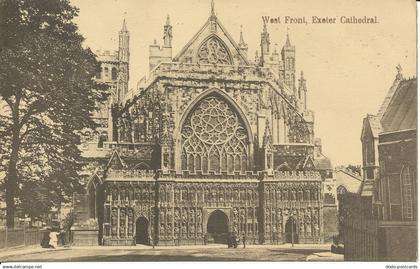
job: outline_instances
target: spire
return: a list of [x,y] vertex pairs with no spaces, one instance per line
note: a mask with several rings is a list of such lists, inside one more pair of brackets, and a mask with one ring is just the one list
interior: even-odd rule
[[287,36],[286,40],[285,47],[291,47],[290,39],[289,38],[289,32],[287,32]]
[[121,31],[122,32],[128,32],[126,24],[126,22],[125,17],[123,21],[123,25]]
[[306,91],[306,79],[304,78],[304,74],[303,70],[301,70],[299,82],[299,88]]
[[270,46],[269,34],[267,30],[267,27],[265,22],[264,20],[263,28],[263,32],[261,34],[261,41],[262,57],[270,52],[269,51],[269,44]]
[[264,133],[263,140],[263,147],[267,148],[271,146],[272,142],[272,138],[270,128],[269,120],[267,118],[266,120]]
[[[129,33],[127,29],[126,23],[126,19],[124,18],[123,21],[123,23],[121,31],[119,33],[119,59],[120,61],[128,63],[129,59]],[[126,13],[124,13],[124,16],[125,16]]]
[[258,55],[258,50],[256,50],[255,55],[255,60],[254,60],[256,64],[259,64],[260,60],[259,53]]
[[307,104],[306,103],[307,95],[306,80],[304,77],[303,69],[300,74],[300,77],[298,81],[299,82],[298,91],[298,95],[299,105],[301,110],[306,111]]
[[240,27],[241,27],[240,33],[240,37],[238,45],[241,47],[247,47],[247,45],[244,41],[242,28],[242,24]]
[[214,1],[215,0],[212,0],[211,3],[211,15],[210,13],[211,17],[216,16],[215,14]]
[[164,42],[164,47],[171,47],[172,37],[172,27],[170,23],[170,18],[167,14],[166,23],[164,26],[164,34],[163,38]]

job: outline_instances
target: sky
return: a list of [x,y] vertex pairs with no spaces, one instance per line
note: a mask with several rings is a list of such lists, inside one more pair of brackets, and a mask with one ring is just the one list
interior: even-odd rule
[[[289,32],[290,40],[296,49],[296,70],[298,75],[302,69],[307,80],[308,96],[308,108],[315,112],[315,136],[322,139],[323,153],[332,160],[333,165],[361,164],[361,146],[360,137],[363,117],[367,114],[376,114],[397,73],[396,67],[399,63],[403,69],[403,74],[406,78],[416,76],[416,5],[414,0],[286,0],[215,0],[216,15],[235,40],[239,42],[239,35],[242,24],[244,38],[249,47],[248,58],[253,60],[260,43],[260,35],[263,23],[262,16],[280,17],[281,24],[267,24],[272,48],[276,47],[279,52],[286,41],[286,33]],[[75,20],[81,32],[86,39],[84,44],[94,50],[117,50],[118,42],[118,33],[125,17],[130,35],[130,78],[129,87],[134,88],[139,80],[148,73],[148,47],[156,39],[159,45],[163,42],[163,26],[169,14],[173,29],[173,56],[175,56],[209,18],[211,0],[76,0],[71,0],[72,4],[80,8],[79,17]],[[312,23],[312,16],[335,18],[339,21],[341,16],[377,17],[378,24],[318,24]],[[307,24],[284,24],[285,16],[296,18],[306,17]]]

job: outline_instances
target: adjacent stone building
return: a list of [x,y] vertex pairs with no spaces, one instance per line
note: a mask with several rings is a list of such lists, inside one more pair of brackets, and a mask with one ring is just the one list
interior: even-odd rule
[[[417,261],[417,205],[418,201],[417,186],[417,78],[404,79],[401,73],[401,67],[397,66],[398,73],[394,82],[376,116],[369,115],[364,121],[362,134],[364,183],[361,187],[358,194],[350,194],[340,199],[340,215],[342,219],[340,230],[344,232],[345,260],[376,260],[399,261]],[[365,192],[369,194],[369,197],[364,196]]]
[[[120,49],[114,62],[117,74],[116,89],[109,104],[107,142],[97,143],[101,148],[84,153],[90,165],[91,176],[87,184],[90,218],[97,219],[99,242],[105,245],[157,244],[162,245],[203,244],[214,242],[226,242],[227,234],[246,235],[248,243],[273,244],[286,242],[303,243],[321,243],[337,230],[335,225],[325,226],[332,221],[336,222],[336,203],[335,186],[328,188],[333,183],[331,162],[322,154],[320,140],[314,140],[314,114],[307,109],[306,82],[302,72],[296,84],[295,69],[295,47],[291,45],[289,34],[280,54],[271,50],[269,33],[265,24],[261,36],[261,50],[254,60],[247,59],[248,49],[242,30],[237,44],[216,15],[212,4],[209,18],[193,37],[176,56],[172,55],[172,27],[168,16],[166,20],[162,47],[155,42],[150,46],[149,66],[151,70],[147,78],[140,81],[137,88],[124,95],[128,78],[128,33],[125,23],[120,34]],[[331,194],[327,211],[324,203],[326,188]],[[108,62],[98,56],[104,67]]]

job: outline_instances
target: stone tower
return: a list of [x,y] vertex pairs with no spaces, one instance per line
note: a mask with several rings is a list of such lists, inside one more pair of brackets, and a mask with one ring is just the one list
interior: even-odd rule
[[284,63],[284,81],[286,85],[288,85],[291,90],[295,91],[295,47],[291,45],[289,37],[289,33],[287,36],[285,44],[282,49],[281,56]]

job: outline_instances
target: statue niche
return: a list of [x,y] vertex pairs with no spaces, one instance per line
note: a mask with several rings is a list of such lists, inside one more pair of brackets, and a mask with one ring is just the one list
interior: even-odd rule
[[244,172],[247,170],[248,151],[248,135],[243,121],[241,117],[227,101],[222,97],[217,94],[212,94],[199,101],[191,111],[184,122],[182,129],[182,154],[181,156],[182,170],[189,170],[190,172],[201,171],[206,172],[210,171],[219,172],[226,171],[231,173],[235,171]]

